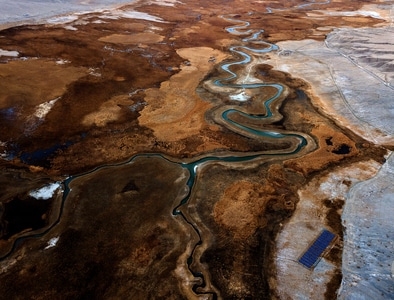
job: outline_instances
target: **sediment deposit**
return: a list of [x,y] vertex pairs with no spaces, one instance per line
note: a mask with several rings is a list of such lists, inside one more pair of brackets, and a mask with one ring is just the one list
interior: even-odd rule
[[[393,146],[393,77],[392,2],[372,1],[287,2],[283,1],[157,1],[151,0],[57,16],[40,15],[40,21],[4,25],[0,35],[0,188],[0,287],[4,298],[65,299],[289,299],[357,299],[362,294],[381,300],[392,295],[392,255],[393,227],[389,221],[392,214]],[[297,260],[323,227],[333,232],[336,238],[315,268],[306,269]],[[85,3],[75,3],[75,10],[79,10]]]

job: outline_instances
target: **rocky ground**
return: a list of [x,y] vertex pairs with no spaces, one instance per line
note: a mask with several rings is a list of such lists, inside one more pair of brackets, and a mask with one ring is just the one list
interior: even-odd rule
[[[0,34],[0,175],[0,285],[4,299],[69,299],[73,298],[106,299],[332,299],[336,297],[347,299],[386,299],[392,295],[393,228],[389,218],[392,208],[392,156],[388,154],[394,149],[392,96],[393,78],[392,1],[329,1],[322,3],[294,1],[168,1],[139,1],[120,7],[48,18],[39,24],[5,25]],[[223,121],[223,111],[234,108],[248,114],[265,114],[267,110],[262,103],[277,93],[273,85],[253,89],[221,88],[214,85],[215,80],[227,76],[220,66],[241,59],[228,50],[231,45],[244,46],[243,35],[230,34],[225,27],[241,24],[241,20],[250,22],[250,27],[239,31],[264,29],[261,38],[280,47],[276,52],[252,54],[250,64],[230,67],[238,76],[234,83],[273,83],[283,85],[283,93],[270,106],[274,116],[270,119],[249,119],[238,113],[229,114],[231,120],[245,126],[294,135],[280,140],[265,137]],[[296,260],[324,227],[338,236],[331,249],[315,268],[310,270],[301,266]],[[245,162],[223,161],[222,157],[259,155]],[[303,137],[308,145],[295,154],[298,141],[294,136]],[[188,165],[197,170],[194,185],[191,190]],[[223,19],[222,14],[231,14],[233,21]],[[187,204],[177,206],[187,196]]]

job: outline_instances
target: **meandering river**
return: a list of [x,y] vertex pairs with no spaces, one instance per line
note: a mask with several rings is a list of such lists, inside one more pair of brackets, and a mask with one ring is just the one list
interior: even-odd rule
[[[219,123],[238,133],[259,139],[290,141],[290,148],[276,151],[267,151],[248,153],[219,152],[214,154],[204,154],[198,157],[184,161],[161,154],[137,154],[128,161],[115,166],[121,166],[131,162],[137,158],[149,158],[154,157],[162,159],[178,164],[183,168],[188,170],[189,176],[187,183],[188,187],[188,193],[173,210],[173,215],[181,218],[192,227],[194,231],[198,234],[199,240],[194,247],[186,262],[191,273],[196,277],[200,278],[200,283],[193,286],[194,293],[201,293],[196,290],[200,287],[205,287],[207,283],[201,270],[192,270],[192,265],[196,248],[201,245],[204,238],[200,230],[190,218],[181,211],[181,207],[187,205],[193,191],[197,178],[197,173],[205,166],[211,163],[234,163],[257,162],[268,158],[277,157],[287,158],[304,155],[314,149],[315,145],[310,137],[303,133],[291,132],[286,132],[282,130],[265,129],[263,125],[259,126],[255,125],[251,126],[235,120],[231,117],[237,114],[242,115],[244,120],[264,120],[264,123],[277,120],[279,113],[279,105],[272,104],[282,97],[285,87],[278,83],[256,82],[255,78],[252,83],[245,79],[239,84],[239,76],[232,69],[236,65],[246,68],[256,65],[253,57],[272,51],[277,51],[278,47],[273,44],[260,40],[260,36],[263,31],[248,29],[251,23],[229,17],[223,15],[224,19],[237,25],[226,28],[228,33],[239,36],[246,35],[250,36],[241,40],[243,44],[230,47],[230,52],[234,54],[234,61],[220,65],[221,70],[225,77],[218,78],[212,81],[215,88],[221,90],[242,91],[248,89],[262,90],[268,88],[277,90],[271,98],[264,100],[264,113],[236,109],[234,105],[227,107],[223,105],[218,108]],[[92,173],[106,166],[101,166],[90,172],[69,178],[63,182],[64,186],[63,202],[57,220],[47,229],[43,233],[18,238],[9,253],[1,259],[7,257],[23,239],[42,236],[49,232],[61,220],[63,208],[71,191],[69,187],[72,181]],[[213,298],[217,298],[215,291],[210,291],[205,294],[211,294]]]

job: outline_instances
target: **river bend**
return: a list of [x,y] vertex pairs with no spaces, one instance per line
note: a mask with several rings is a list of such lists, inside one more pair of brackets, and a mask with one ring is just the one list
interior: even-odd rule
[[[188,189],[186,195],[173,210],[173,215],[181,218],[192,227],[199,237],[199,241],[195,244],[185,263],[195,278],[199,278],[198,283],[193,286],[193,292],[197,294],[210,294],[214,300],[219,296],[217,291],[211,284],[207,278],[209,278],[203,269],[198,269],[198,263],[199,257],[195,257],[196,249],[204,243],[204,237],[192,218],[183,208],[187,206],[197,179],[197,174],[207,165],[212,163],[235,164],[254,163],[272,158],[285,158],[302,156],[311,151],[316,147],[312,138],[303,133],[289,132],[282,130],[265,129],[264,126],[252,126],[235,121],[231,116],[238,114],[247,119],[264,121],[264,124],[273,122],[281,118],[278,109],[280,105],[273,105],[277,101],[281,101],[284,96],[285,87],[278,83],[269,83],[244,80],[239,84],[239,76],[231,69],[237,65],[245,68],[253,66],[253,56],[263,55],[265,53],[279,50],[276,45],[263,41],[259,38],[263,30],[248,29],[251,23],[227,16],[221,16],[226,20],[237,25],[225,28],[229,34],[240,36],[245,35],[250,36],[242,39],[243,45],[230,46],[229,51],[237,58],[231,62],[220,65],[220,69],[225,76],[212,80],[210,84],[214,86],[213,90],[223,93],[223,91],[238,92],[248,89],[253,89],[263,92],[264,88],[276,89],[275,95],[264,101],[264,112],[250,112],[240,109],[233,105],[229,106],[222,105],[216,108],[215,121],[220,124],[240,134],[258,139],[279,140],[289,140],[291,145],[288,149],[247,153],[218,152],[214,154],[206,154],[184,161],[161,154],[137,154],[126,162],[112,166],[121,166],[129,163],[138,158],[149,158],[154,157],[162,159],[178,164],[183,168],[188,170],[189,176],[187,183]],[[71,182],[77,178],[81,178],[109,165],[96,168],[90,172],[69,178],[63,182],[65,187],[59,215],[57,219],[51,226],[41,233],[26,235],[17,239],[7,254],[0,259],[3,259],[10,255],[18,244],[26,238],[41,237],[47,233],[60,222],[64,206],[71,191],[69,187]]]

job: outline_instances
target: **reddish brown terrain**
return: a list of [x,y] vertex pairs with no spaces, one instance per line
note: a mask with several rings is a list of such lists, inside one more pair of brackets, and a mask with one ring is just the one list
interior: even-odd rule
[[[319,98],[310,82],[277,69],[268,54],[245,51],[252,57],[249,65],[234,65],[229,68],[242,80],[269,84],[248,90],[230,86],[218,87],[214,81],[229,76],[220,66],[242,60],[242,55],[229,51],[230,45],[264,48],[266,44],[243,41],[244,35],[231,34],[225,28],[250,22],[250,26],[239,31],[265,29],[259,38],[271,44],[291,40],[323,41],[335,27],[379,27],[387,25],[386,19],[359,14],[324,14],[324,10],[335,12],[352,12],[360,10],[366,5],[378,5],[381,1],[331,1],[303,6],[304,1],[182,1],[139,1],[117,9],[81,14],[65,24],[27,24],[3,29],[0,33],[0,51],[18,51],[18,56],[0,55],[0,190],[0,299],[293,299],[291,287],[282,293],[276,256],[279,252],[278,235],[295,213],[301,199],[313,197],[324,180],[340,168],[363,167],[366,161],[378,169],[394,143],[374,143],[335,120],[318,106]],[[341,212],[344,201],[339,198],[333,201],[323,196],[316,202],[323,225],[308,224],[318,230],[323,226],[337,235],[336,243],[325,258],[332,266],[321,293],[313,299],[334,299],[341,282],[343,235]],[[55,182],[60,187],[46,200],[37,200],[32,192]],[[268,114],[264,102],[274,97],[278,89],[271,84],[280,84],[284,90],[269,106],[272,118],[252,118],[248,116]],[[282,138],[268,137],[255,132],[263,130],[283,134]],[[222,117],[227,109],[238,109],[228,115],[230,122]],[[349,188],[354,183],[345,178],[339,181]],[[190,177],[193,167],[197,176]],[[231,84],[240,84],[235,78]]]

